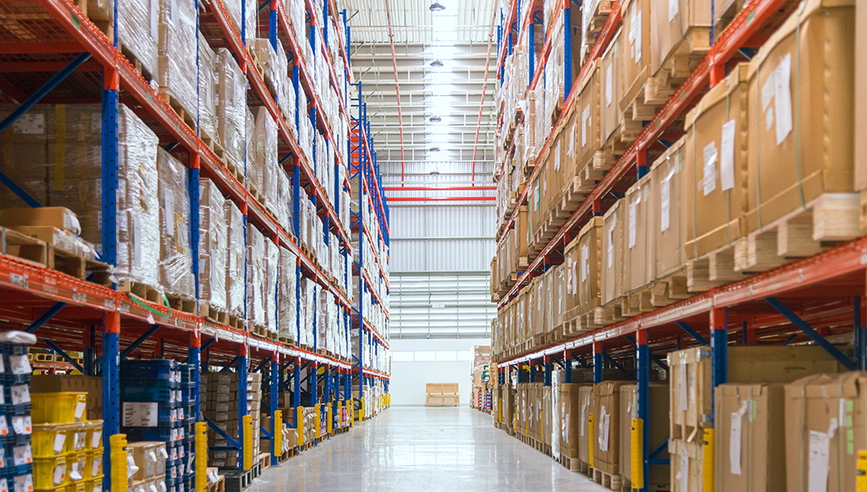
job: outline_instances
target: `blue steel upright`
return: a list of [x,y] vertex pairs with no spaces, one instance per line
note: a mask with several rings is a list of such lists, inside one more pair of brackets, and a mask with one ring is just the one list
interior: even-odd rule
[[638,418],[643,421],[642,449],[643,470],[644,486],[639,490],[643,492],[649,492],[649,470],[650,450],[649,435],[650,377],[651,360],[648,344],[648,335],[647,330],[639,330],[637,334],[637,362]]
[[238,407],[238,437],[239,451],[238,468],[242,470],[243,466],[244,434],[243,417],[247,415],[247,362],[248,357],[247,346],[243,343],[239,345],[239,353],[237,365],[238,382],[237,395],[239,404]]
[[600,384],[603,380],[603,351],[601,342],[593,342],[593,368],[594,384]]
[[270,406],[269,410],[271,417],[272,428],[270,429],[271,435],[271,465],[274,466],[278,464],[278,458],[282,453],[282,449],[277,449],[276,445],[277,441],[276,437],[278,433],[282,433],[282,421],[278,421],[274,416],[278,409],[280,369],[279,368],[279,356],[277,352],[272,353],[271,367],[270,390]]

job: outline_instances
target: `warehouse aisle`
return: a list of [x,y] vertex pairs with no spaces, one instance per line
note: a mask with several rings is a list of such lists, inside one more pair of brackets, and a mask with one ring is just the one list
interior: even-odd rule
[[374,419],[303,454],[278,467],[269,468],[251,487],[251,492],[318,491],[410,492],[423,491],[445,491],[452,492],[493,491],[568,490],[575,492],[607,491],[581,475],[570,472],[550,459],[492,426],[491,417],[469,408],[447,408],[393,407]]

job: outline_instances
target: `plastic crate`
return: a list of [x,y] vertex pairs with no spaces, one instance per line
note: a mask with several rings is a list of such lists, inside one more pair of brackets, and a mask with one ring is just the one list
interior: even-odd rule
[[66,392],[56,392],[54,393],[35,393],[31,394],[32,404],[32,411],[31,415],[33,423],[67,423],[81,421],[84,417],[86,406],[86,393]]
[[121,380],[172,380],[172,372],[177,370],[178,364],[176,361],[169,359],[155,359],[151,360],[129,360],[120,362],[120,371],[119,376]]
[[[77,434],[85,434],[85,428],[83,423],[68,423],[64,424],[36,424],[33,426],[32,441],[32,452],[34,457],[53,457],[62,455],[71,452],[83,450],[85,448],[76,449]],[[82,438],[82,445],[86,445],[86,439]]]
[[47,458],[34,458],[34,467],[36,471],[33,477],[33,485],[35,489],[50,489],[70,483],[70,470],[67,461],[67,454],[62,456]]
[[174,443],[180,441],[179,434],[177,428],[173,427],[167,422],[160,422],[157,427],[121,427],[121,433],[126,434],[129,442],[142,441],[157,441],[170,443]]
[[95,421],[88,421],[84,423],[86,434],[86,450],[103,450],[103,420],[97,420]]
[[80,480],[79,481],[75,481],[69,484],[66,488],[66,492],[86,492],[86,480]]
[[86,453],[85,478],[87,480],[103,476],[103,453],[102,449],[97,451],[90,451]]
[[121,381],[121,392],[120,396],[122,401],[141,402],[179,402],[178,394],[172,383],[167,380],[153,380],[149,381],[141,380],[129,381]]
[[78,453],[70,453],[66,455],[67,459],[67,471],[71,482],[84,481],[86,472],[85,471],[87,463],[87,455],[83,452]]
[[85,481],[85,492],[102,492],[103,482],[103,476],[94,478]]

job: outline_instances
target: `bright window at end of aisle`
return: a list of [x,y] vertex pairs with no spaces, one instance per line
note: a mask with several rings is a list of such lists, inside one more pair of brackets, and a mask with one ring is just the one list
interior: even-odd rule
[[457,360],[460,361],[469,361],[473,360],[473,352],[474,351],[471,350],[467,351],[461,351],[457,352]]
[[414,352],[410,351],[405,351],[401,352],[392,352],[392,360],[395,362],[410,362],[414,361]]
[[436,361],[457,361],[457,351],[436,351]]
[[436,351],[417,351],[413,354],[415,354],[415,361],[436,361]]

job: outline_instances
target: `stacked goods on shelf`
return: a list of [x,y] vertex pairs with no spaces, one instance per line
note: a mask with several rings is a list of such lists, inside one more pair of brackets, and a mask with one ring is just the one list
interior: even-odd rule
[[[730,421],[731,412],[717,415],[716,423],[711,418],[713,410],[713,388],[711,382],[712,367],[710,349],[705,346],[669,353],[668,360],[671,375],[670,388],[670,416],[669,451],[671,455],[671,483],[674,491],[702,490],[702,467],[706,429],[720,426],[720,420]],[[740,391],[736,389],[723,389],[729,386],[768,385],[774,383],[788,383],[820,373],[840,373],[843,369],[840,363],[819,346],[794,346],[790,347],[758,346],[733,346],[728,348],[727,361],[727,373],[728,385],[717,388],[718,401],[722,404],[727,391]],[[731,456],[738,451],[731,446],[731,435],[724,437],[716,431],[717,447],[728,442],[728,449],[717,455],[715,476],[723,480],[732,480],[727,475],[732,468],[722,468],[723,456]],[[764,465],[758,461],[743,465],[758,474]],[[740,446],[751,446],[750,440],[744,439]],[[824,431],[828,431],[827,422]]]
[[245,133],[246,83],[246,78],[228,49],[220,48],[216,50],[216,71],[217,75],[215,101],[217,124],[217,134],[220,144],[225,151],[229,169],[243,182]]
[[198,260],[199,272],[198,276],[200,301],[199,313],[204,317],[218,321],[225,320],[222,316],[227,313],[227,278],[225,274],[229,259],[228,234],[225,209],[227,203],[214,182],[206,178],[200,180],[199,189],[199,202],[200,206],[199,215],[199,256]]
[[218,76],[216,72],[216,54],[205,39],[200,31],[198,42],[199,55],[198,76],[198,128],[202,140],[213,148],[222,149],[217,132],[216,101],[217,95],[216,91]]
[[[243,319],[245,310],[245,281],[246,255],[244,250],[245,236],[244,218],[240,210],[234,202],[228,200],[224,202],[225,221],[227,228],[227,246],[228,255],[225,281],[226,287],[226,307],[230,317]],[[230,325],[234,324],[230,321]]]
[[459,387],[458,383],[426,383],[426,406],[459,406]]
[[172,2],[168,0],[159,0],[159,28],[157,50],[159,93],[181,116],[186,121],[190,121],[193,128],[196,124],[197,106],[196,74],[197,70],[197,52],[189,47],[195,46],[197,15],[194,2]]
[[[572,471],[579,471],[579,449],[582,441],[587,442],[584,418],[579,418],[581,405],[581,388],[590,389],[590,385],[573,383],[562,383],[559,387],[560,419],[561,420],[559,442],[561,455],[569,459],[569,464],[568,468]],[[560,461],[566,466],[565,460]]]
[[[260,373],[248,373],[243,402],[239,398],[239,386],[238,373],[202,373],[201,403],[203,415],[224,432],[238,442],[240,436],[239,427],[239,411],[242,405],[246,407],[245,415],[252,415],[252,456],[259,456],[259,431],[262,394]],[[209,450],[208,463],[220,467],[236,467],[241,457],[237,451]],[[209,428],[208,433],[209,447],[225,447],[231,444],[213,429]]]
[[177,484],[173,487],[169,485],[178,482],[170,476],[177,474],[175,467],[175,459],[167,450],[167,444],[163,442],[153,442],[141,441],[139,442],[129,442],[127,446],[129,482],[129,490],[133,492],[151,492],[155,490],[167,490],[172,491],[177,490]]
[[621,389],[626,383],[622,381],[606,381],[594,385],[593,390],[594,405],[593,409],[594,419],[593,423],[596,439],[590,444],[593,448],[593,460],[594,478],[601,483],[613,489],[619,488],[622,481],[622,465],[620,459],[621,433],[626,433],[629,429],[622,429],[620,419],[624,404],[621,400]]
[[[160,284],[165,290],[166,294],[177,296],[184,300],[195,301],[195,291],[191,252],[189,241],[189,217],[190,205],[187,181],[187,170],[179,161],[163,149],[159,149],[157,156],[158,185],[160,232],[160,266],[159,270]],[[195,306],[182,309],[187,312],[194,312]]]
[[[195,478],[193,465],[194,445],[193,425],[196,419],[194,415],[192,394],[195,390],[191,375],[194,368],[189,365],[166,359],[148,360],[122,360],[120,366],[120,395],[122,404],[121,423],[121,433],[126,434],[129,442],[164,443],[165,483],[168,490],[175,490],[181,483],[186,491]],[[145,474],[141,479],[153,479]]]
[[[638,411],[638,386],[634,384],[628,384],[620,387],[620,413],[619,417],[620,423],[620,468],[622,475],[624,490],[632,489],[633,477],[633,467],[642,465],[632,462],[632,430],[634,421],[639,418]],[[651,452],[667,442],[669,438],[669,430],[666,420],[669,414],[669,395],[670,391],[667,383],[651,383],[649,387],[649,397],[648,420],[643,421],[643,425],[648,426],[649,451]],[[668,464],[651,464],[649,470],[649,476],[643,478],[645,484],[650,486],[650,490],[670,490],[670,469]],[[654,459],[668,460],[668,453],[667,449],[660,452]]]
[[[14,230],[20,233],[34,238],[81,258],[94,259],[97,254],[97,247],[81,238],[78,234],[81,233],[81,225],[76,214],[65,207],[42,207],[40,208],[9,208],[0,210],[0,225]],[[22,257],[30,256],[23,245],[15,252],[15,246],[11,245],[6,248],[9,254]],[[42,263],[46,260],[51,260],[40,255],[29,259],[36,260]]]
[[[54,487],[53,482],[59,481],[58,485],[72,483],[65,471],[67,465],[76,465],[76,482],[84,485],[85,474],[83,468],[84,455],[66,453],[66,447],[55,457],[39,462],[40,468],[35,470],[34,445],[41,454],[41,441],[32,442],[33,424],[61,424],[79,422],[85,417],[84,394],[63,393],[63,397],[53,401],[50,395],[31,395],[31,367],[28,357],[28,347],[36,342],[36,338],[31,334],[19,332],[8,332],[0,337],[1,362],[3,402],[0,422],[6,459],[2,460],[0,484],[8,490],[31,490],[35,487]],[[60,481],[51,475],[56,464],[62,468]],[[79,468],[80,457],[82,464]]]
[[491,369],[490,346],[475,346],[473,352],[473,364],[472,368],[473,384],[473,398],[470,403],[471,407],[484,410],[490,410],[489,399],[489,391],[491,388]]

